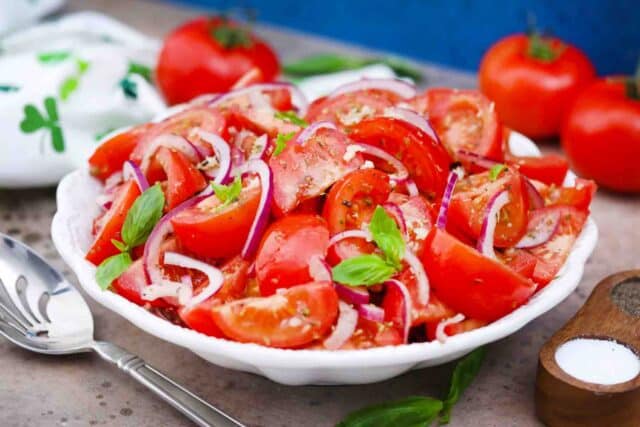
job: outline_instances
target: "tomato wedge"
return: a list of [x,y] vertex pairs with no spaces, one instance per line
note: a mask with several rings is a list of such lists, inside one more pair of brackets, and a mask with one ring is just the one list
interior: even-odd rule
[[379,147],[400,160],[408,170],[421,192],[431,199],[439,198],[443,194],[449,169],[451,158],[442,144],[413,125],[398,119],[386,117],[375,117],[377,118],[366,119],[353,126],[349,135],[354,141],[365,143]]
[[332,96],[327,96],[317,99],[310,105],[305,119],[310,123],[318,121],[330,121],[342,128],[348,128],[366,118],[369,118],[383,113],[385,109],[393,106],[402,100],[398,95],[392,92],[378,89],[369,89]]
[[170,210],[196,193],[204,189],[207,184],[201,173],[195,168],[184,154],[175,150],[162,147],[157,151],[156,158],[166,175],[167,183],[165,192],[167,201],[167,209]]
[[594,181],[577,178],[573,187],[563,187],[551,186],[541,192],[547,206],[571,206],[585,212],[589,212],[589,207],[597,189],[597,185]]
[[342,350],[353,349],[363,349],[376,347],[402,345],[403,343],[403,332],[399,331],[392,325],[388,322],[378,322],[359,317],[356,329],[350,338],[341,348]]
[[494,235],[494,245],[500,247],[511,247],[520,240],[526,231],[528,221],[529,201],[524,179],[519,173],[509,170],[505,170],[495,179],[491,178],[489,172],[485,172],[469,176],[457,182],[450,204],[448,214],[448,227],[462,231],[474,239],[479,237],[484,219],[487,213],[488,204],[493,196],[503,190],[508,190],[510,201],[501,211]]
[[[461,333],[470,331],[485,326],[488,322],[476,319],[466,319],[461,322],[453,324],[447,325],[444,329],[445,334],[448,336],[453,336]],[[435,323],[426,323],[426,329],[427,339],[430,341],[436,340],[436,332],[439,321]]]
[[[383,204],[387,199],[391,191],[391,187],[388,175],[376,169],[360,169],[352,172],[345,176],[334,185],[327,195],[323,211],[323,216],[327,221],[331,235],[350,229],[359,229],[363,223],[369,221],[376,207]],[[336,264],[342,260],[366,253],[371,253],[376,248],[373,244],[357,238],[343,239],[331,247],[329,251],[329,263]]]
[[548,154],[550,155],[525,157],[508,155],[506,159],[507,163],[515,168],[521,173],[527,177],[544,183],[550,185],[554,184],[559,185],[563,183],[569,168],[567,160],[562,156],[554,154]]
[[206,258],[228,258],[239,254],[246,241],[252,223],[255,217],[259,203],[261,189],[256,185],[248,185],[243,188],[237,200],[226,206],[221,206],[220,201],[214,194],[192,207],[186,209],[178,214],[171,220],[177,240],[183,247],[197,255]]
[[477,90],[464,90],[441,88],[431,88],[409,102],[416,111],[428,117],[436,132],[454,158],[459,150],[469,151],[494,160],[502,161],[503,157],[502,142],[502,126],[499,122],[493,103]]
[[293,287],[271,296],[240,299],[212,308],[212,315],[215,323],[226,336],[236,341],[257,343],[271,347],[288,348],[300,347],[326,335],[337,318],[338,310],[338,297],[331,282],[313,282]]
[[404,219],[407,230],[408,240],[407,245],[418,257],[423,253],[425,245],[425,240],[430,230],[434,224],[436,215],[432,205],[421,195],[409,197],[407,201],[399,205],[400,210]]
[[518,274],[500,262],[486,257],[474,249],[464,244],[446,232],[434,227],[428,236],[425,253],[421,259],[425,267],[434,294],[447,305],[468,317],[488,321],[493,321],[511,312],[529,299],[536,289],[536,284]]
[[363,162],[362,157],[357,154],[352,158],[345,160],[346,148],[350,141],[342,132],[333,129],[321,128],[302,144],[297,143],[295,137],[289,141],[285,149],[280,154],[272,156],[269,162],[273,175],[273,195],[274,207],[276,215],[281,216],[295,209],[302,201],[322,195],[327,189],[346,174],[360,167]]
[[267,133],[270,137],[274,138],[280,133],[284,134],[298,131],[300,127],[276,116],[276,111],[287,111],[293,109],[289,92],[283,89],[276,91],[254,92],[251,96],[244,94],[232,98],[223,104],[217,107],[227,118],[230,126],[255,132],[259,134]]
[[[192,307],[182,307],[178,313],[183,322],[190,328],[209,336],[220,337],[224,336],[214,322],[211,312],[213,307],[244,296],[248,276],[249,262],[238,256],[225,263],[221,268],[224,277],[224,281],[220,290],[213,296],[199,304]],[[202,286],[207,284],[205,280]]]
[[268,296],[274,294],[277,289],[287,288],[312,281],[309,271],[310,260],[314,257],[325,258],[329,240],[329,232],[325,220],[317,215],[301,214],[294,214],[285,217],[273,223],[266,231],[259,247],[255,262],[256,276],[262,296]]
[[152,126],[151,124],[144,124],[135,127],[129,130],[118,134],[105,141],[99,145],[89,159],[90,173],[94,176],[104,181],[114,173],[122,170],[123,163],[127,160],[133,151],[145,134]]
[[97,266],[105,259],[120,252],[113,244],[112,239],[121,240],[120,234],[127,214],[136,199],[140,194],[140,190],[134,180],[129,180],[123,184],[116,190],[116,194],[111,207],[102,218],[99,219],[96,231],[96,237],[85,258]]

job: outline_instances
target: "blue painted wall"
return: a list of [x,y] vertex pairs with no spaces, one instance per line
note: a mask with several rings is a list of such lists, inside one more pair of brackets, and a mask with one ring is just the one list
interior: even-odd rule
[[634,70],[640,54],[640,0],[546,0],[507,0],[485,1],[459,0],[357,0],[334,2],[323,0],[180,0],[180,2],[215,9],[224,9],[236,7],[249,7],[258,11],[258,20],[265,22],[347,41],[407,56],[469,70],[477,69],[482,53],[496,40],[505,35],[525,30],[528,12],[535,14],[539,27],[577,45],[587,52],[601,74],[624,73],[629,74]]

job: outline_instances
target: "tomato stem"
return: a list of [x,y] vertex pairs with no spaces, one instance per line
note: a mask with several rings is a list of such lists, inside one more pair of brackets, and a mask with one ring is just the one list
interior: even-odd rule
[[549,39],[544,37],[538,32],[532,32],[528,37],[529,44],[528,49],[528,55],[533,58],[546,62],[552,62],[558,57],[559,53],[559,49],[554,49]]
[[224,13],[220,17],[222,23],[210,29],[210,35],[225,49],[232,49],[238,47],[250,48],[253,43],[251,37],[250,28],[234,24],[230,22]]

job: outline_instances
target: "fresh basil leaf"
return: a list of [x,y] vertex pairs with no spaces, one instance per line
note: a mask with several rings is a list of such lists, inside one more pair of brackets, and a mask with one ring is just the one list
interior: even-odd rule
[[282,134],[278,134],[276,138],[274,151],[273,151],[272,155],[277,156],[283,152],[287,145],[287,142],[290,141],[295,134],[295,132],[288,132],[290,133]]
[[128,248],[133,248],[145,242],[155,225],[162,216],[165,200],[164,194],[159,184],[156,184],[145,191],[137,198],[128,212],[122,228],[122,239]]
[[53,64],[61,62],[65,60],[71,56],[71,53],[68,51],[53,51],[49,52],[44,52],[37,54],[37,58],[39,62],[47,64]]
[[368,254],[346,259],[332,268],[333,280],[346,285],[357,286],[363,285],[367,286],[381,283],[391,278],[396,271],[394,267],[390,265],[377,255],[373,254]]
[[306,127],[310,124],[303,119],[298,116],[295,112],[291,111],[276,111],[275,118],[303,127]]
[[221,204],[218,209],[225,207],[237,200],[242,190],[242,182],[239,176],[236,176],[234,180],[231,184],[226,185],[218,184],[212,182],[211,184],[214,190],[216,197],[220,200]]
[[119,250],[122,252],[126,252],[130,249],[126,244],[115,239],[111,239],[111,243]]
[[492,166],[490,170],[489,171],[489,177],[491,181],[495,181],[503,171],[507,169],[507,166],[504,164],[497,164],[493,166]]
[[377,206],[375,210],[369,226],[369,230],[376,244],[383,252],[388,262],[397,268],[400,268],[400,261],[404,255],[405,249],[405,243],[401,233],[394,219],[389,216],[381,206]]
[[335,426],[338,427],[425,427],[430,425],[435,419],[443,407],[443,403],[439,400],[426,397],[411,397],[401,400],[370,406],[352,413]]
[[127,252],[122,252],[105,259],[97,268],[95,278],[100,287],[104,290],[108,289],[113,281],[126,271],[128,267],[133,263],[130,254]]
[[447,424],[450,420],[452,407],[457,403],[460,397],[473,381],[477,375],[479,371],[486,353],[485,347],[480,347],[461,359],[457,364],[454,370],[451,381],[447,398],[444,400],[442,412],[440,416],[440,423]]

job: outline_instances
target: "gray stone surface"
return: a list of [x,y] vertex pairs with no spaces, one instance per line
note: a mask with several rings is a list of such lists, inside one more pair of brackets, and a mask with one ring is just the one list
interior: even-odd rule
[[[90,301],[95,318],[96,333],[99,338],[112,341],[138,354],[194,391],[250,426],[297,427],[332,426],[347,412],[367,404],[414,395],[440,395],[445,391],[452,365],[411,372],[386,382],[364,386],[326,387],[289,387],[276,384],[257,376],[228,370],[209,364],[187,350],[169,344],[142,332],[117,315]],[[32,427],[101,425],[131,427],[186,426],[190,425],[182,416],[96,356],[47,357],[26,352],[0,338],[0,426]],[[455,408],[451,426],[538,426],[533,411],[533,391],[538,351],[543,342],[579,308],[595,284],[605,276],[614,272],[639,266],[640,232],[640,199],[599,192],[593,207],[593,214],[600,229],[600,240],[593,256],[587,265],[583,281],[577,291],[561,304],[514,335],[489,346],[488,358],[477,380]],[[75,279],[56,253],[49,236],[50,221],[55,211],[54,189],[23,191],[0,191],[0,230],[32,245],[75,283]],[[92,9],[104,11],[154,36],[159,36],[196,12],[160,4],[137,1],[71,0],[69,10]],[[355,48],[271,29],[261,29],[261,33],[274,44],[285,59],[320,51],[360,52]],[[431,66],[423,66],[430,85],[473,86],[476,79],[470,76]],[[546,151],[558,150],[553,146],[547,146]]]

